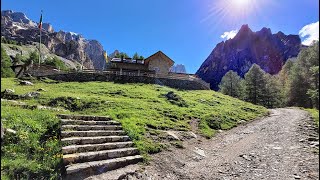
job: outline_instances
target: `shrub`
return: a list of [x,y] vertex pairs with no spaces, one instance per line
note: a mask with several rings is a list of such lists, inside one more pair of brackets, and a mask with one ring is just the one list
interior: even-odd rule
[[71,111],[81,111],[90,108],[98,108],[100,104],[99,102],[91,101],[88,102],[86,101],[71,97],[59,97],[52,99],[48,104],[49,106],[53,106],[57,107],[58,106],[63,107]]
[[15,75],[15,73],[13,71],[10,66],[12,65],[10,58],[7,54],[5,50],[1,47],[1,77],[14,77]]
[[69,70],[69,69],[65,64],[63,61],[56,57],[52,57],[54,58],[49,58],[45,60],[44,64],[48,65],[53,66],[58,69],[65,71]]

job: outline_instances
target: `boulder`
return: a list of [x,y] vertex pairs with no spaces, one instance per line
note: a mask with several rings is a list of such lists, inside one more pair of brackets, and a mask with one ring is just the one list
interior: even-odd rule
[[41,88],[40,88],[36,90],[40,92],[41,91],[47,91],[45,89]]
[[205,154],[205,151],[199,148],[195,147],[195,150],[193,150],[196,154],[201,156],[203,157],[207,156]]
[[1,93],[1,98],[6,99],[19,99],[19,95],[15,95],[14,92],[14,90],[10,89],[6,89],[2,92]]
[[4,92],[6,94],[14,94],[15,90],[14,92],[14,89],[5,89]]
[[180,140],[178,136],[172,131],[166,131],[166,132],[168,136],[169,140]]
[[38,98],[40,96],[40,92],[29,92],[27,93],[22,95],[19,97],[29,99],[34,98]]
[[25,85],[30,86],[34,85],[32,82],[28,81],[20,81],[20,85]]

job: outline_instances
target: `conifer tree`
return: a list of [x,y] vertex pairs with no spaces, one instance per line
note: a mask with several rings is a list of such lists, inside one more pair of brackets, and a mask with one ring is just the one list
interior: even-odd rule
[[244,84],[244,99],[249,102],[254,103],[252,104],[264,105],[265,95],[266,91],[267,93],[266,84],[265,73],[257,64],[253,64],[251,68],[249,70],[245,75]]
[[241,77],[235,72],[231,70],[227,72],[222,79],[219,85],[220,92],[222,92],[222,93],[233,97],[240,98],[241,94],[241,86],[240,81],[241,83]]

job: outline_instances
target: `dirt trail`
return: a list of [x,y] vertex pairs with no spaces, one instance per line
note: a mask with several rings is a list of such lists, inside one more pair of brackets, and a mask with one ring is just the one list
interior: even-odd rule
[[269,117],[263,118],[237,127],[231,130],[220,133],[215,137],[209,140],[202,138],[195,139],[184,142],[184,149],[169,149],[172,151],[164,151],[153,156],[153,160],[148,166],[142,167],[142,170],[131,173],[120,179],[166,179],[170,180],[183,179],[225,179],[278,179],[319,179],[319,135],[312,121],[306,112],[298,109],[286,109],[272,109]]

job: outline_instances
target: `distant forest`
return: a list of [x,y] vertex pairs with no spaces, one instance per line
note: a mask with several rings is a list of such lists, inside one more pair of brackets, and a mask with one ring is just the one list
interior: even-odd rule
[[253,64],[249,71],[245,75],[243,80],[236,72],[231,70],[225,74],[219,86],[219,91],[224,94],[238,98],[254,104],[261,105],[270,108],[294,106],[319,109],[319,41],[314,41],[312,45],[305,49],[301,50],[297,58],[289,58],[286,62],[279,73],[275,75],[271,75],[263,71],[257,64]]

